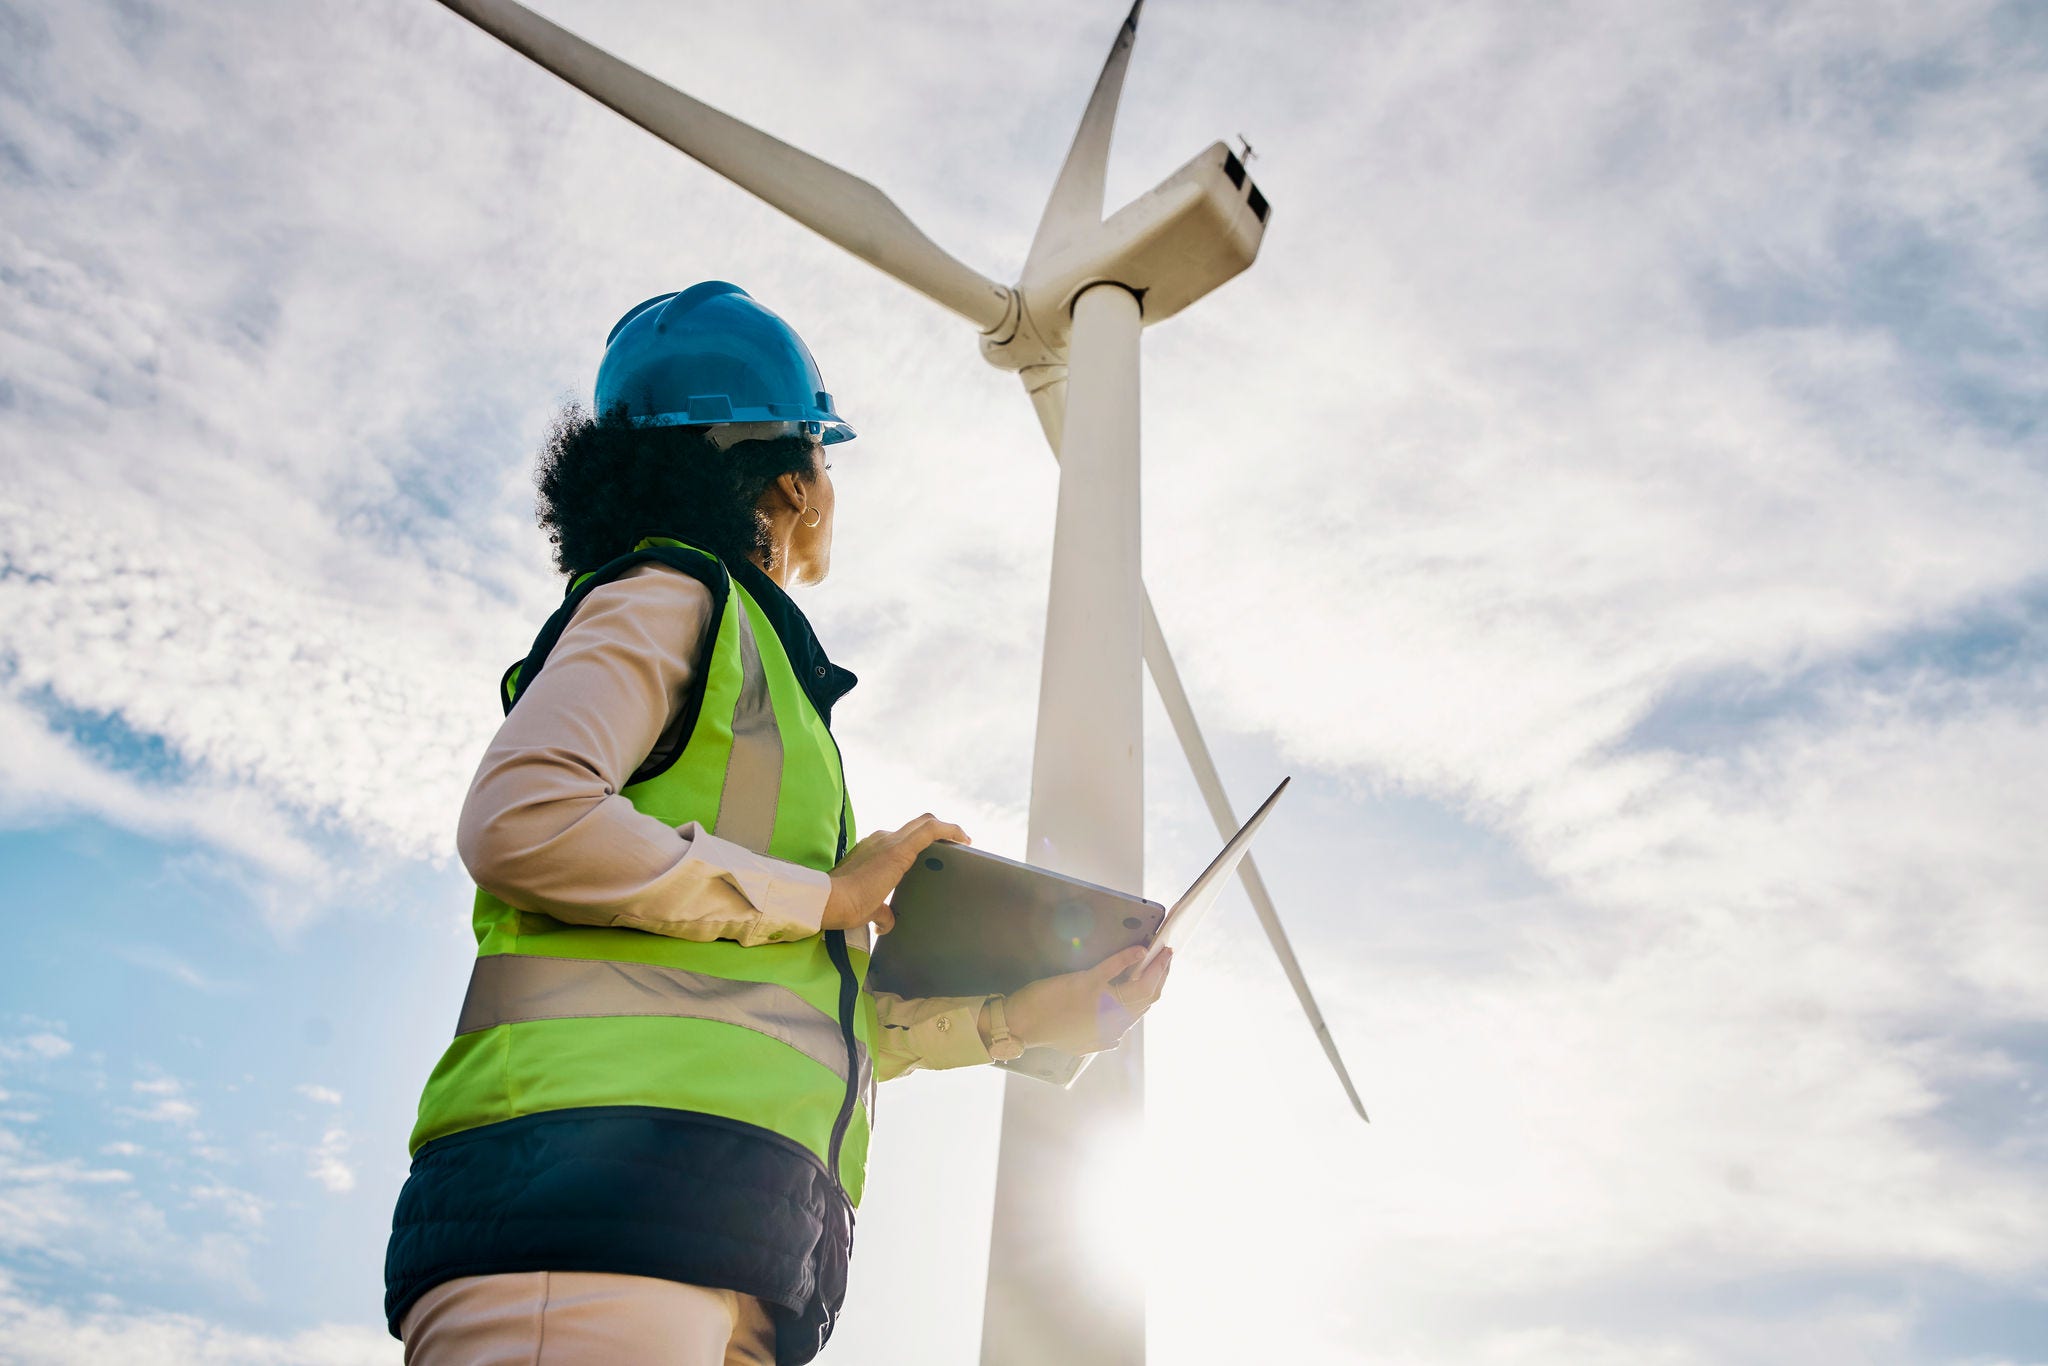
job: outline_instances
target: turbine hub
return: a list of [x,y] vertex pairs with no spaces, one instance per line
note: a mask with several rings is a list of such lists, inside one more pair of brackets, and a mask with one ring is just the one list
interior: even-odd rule
[[982,336],[981,351],[990,364],[1006,370],[1065,363],[1074,301],[1085,288],[1101,283],[1121,284],[1139,298],[1145,326],[1169,318],[1247,268],[1256,257],[1271,210],[1266,199],[1250,179],[1238,155],[1220,140],[1095,228],[1027,267],[1025,278],[1012,289],[1012,306],[1000,323]]

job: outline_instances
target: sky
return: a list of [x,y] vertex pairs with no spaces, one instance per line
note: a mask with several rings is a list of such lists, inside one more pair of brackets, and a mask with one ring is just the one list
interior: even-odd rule
[[[1114,209],[1217,139],[1249,138],[1273,215],[1255,266],[1144,338],[1145,577],[1189,692],[1240,809],[1292,773],[1257,858],[1375,1122],[1353,1116],[1239,893],[1225,899],[1148,1022],[1145,1160],[1100,1178],[1101,1255],[1146,1261],[1152,1358],[1535,1366],[2048,1363],[2048,489],[2048,12],[1988,1],[1157,3],[1145,10],[1108,175]],[[607,328],[638,300],[706,278],[735,280],[798,327],[860,439],[842,451],[833,576],[799,601],[860,686],[834,715],[865,828],[936,810],[998,852],[1022,849],[1057,471],[1017,382],[980,361],[969,328],[421,0],[331,6],[0,3],[0,1211],[0,1359],[27,1362],[396,1362],[379,1316],[382,1247],[419,1086],[450,1033],[471,953],[455,814],[498,714],[492,686],[560,596],[532,510],[532,454],[559,404],[587,395]],[[877,184],[954,255],[1010,280],[1124,9],[1120,3],[676,6],[636,0],[548,0],[543,12],[683,89]],[[846,1320],[825,1360],[847,1366],[974,1359],[1002,1083],[986,1071],[905,1077],[884,1090]],[[1215,842],[1162,710],[1147,702],[1147,893],[1173,896]]]

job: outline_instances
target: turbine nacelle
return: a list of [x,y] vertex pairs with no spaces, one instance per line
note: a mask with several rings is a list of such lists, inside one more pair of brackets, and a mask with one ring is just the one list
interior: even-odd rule
[[1247,268],[1256,258],[1270,212],[1266,199],[1250,179],[1236,153],[1219,141],[1091,230],[1028,262],[1005,317],[981,339],[982,354],[993,366],[1012,371],[1065,362],[1071,338],[1073,300],[1087,287],[1104,282],[1122,285],[1138,297],[1145,326],[1172,316]]

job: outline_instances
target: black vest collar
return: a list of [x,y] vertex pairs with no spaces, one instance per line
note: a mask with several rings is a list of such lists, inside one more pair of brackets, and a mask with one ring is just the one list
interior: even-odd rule
[[858,680],[852,672],[833,663],[826,655],[806,617],[784,590],[749,560],[727,563],[727,569],[762,609],[776,633],[809,699],[829,729],[832,706],[854,687]]

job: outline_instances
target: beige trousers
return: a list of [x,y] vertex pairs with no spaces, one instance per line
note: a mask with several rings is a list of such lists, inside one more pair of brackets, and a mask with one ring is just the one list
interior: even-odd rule
[[774,1366],[774,1328],[765,1308],[753,1296],[650,1277],[592,1272],[531,1272],[459,1278],[436,1285],[418,1300],[400,1323],[407,1366]]

